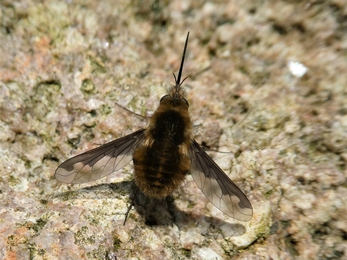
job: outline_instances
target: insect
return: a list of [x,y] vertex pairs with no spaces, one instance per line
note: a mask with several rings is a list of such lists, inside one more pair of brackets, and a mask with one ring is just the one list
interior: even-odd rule
[[170,93],[161,97],[159,106],[150,119],[148,127],[137,131],[133,133],[71,158],[62,163],[56,170],[55,177],[59,182],[78,184],[98,180],[120,169],[133,160],[134,168],[134,180],[137,187],[149,198],[164,199],[181,185],[188,173],[192,174],[194,181],[204,194],[217,208],[230,217],[243,221],[249,221],[252,217],[253,211],[251,203],[246,196],[238,187],[207,154],[192,137],[192,125],[188,111],[189,105],[183,95],[182,84],[186,78],[181,82],[182,73],[189,37],[188,31],[185,43],[181,62],[177,78],[174,73],[175,84],[171,88]]

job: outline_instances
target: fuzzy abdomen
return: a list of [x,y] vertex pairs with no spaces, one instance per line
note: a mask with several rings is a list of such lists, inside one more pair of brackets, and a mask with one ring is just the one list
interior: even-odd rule
[[173,192],[183,181],[190,167],[190,160],[185,156],[179,153],[177,147],[172,147],[171,151],[167,150],[165,151],[157,149],[156,145],[153,147],[143,146],[136,150],[134,154],[135,180],[137,186],[146,196],[156,198],[164,198]]
[[142,146],[135,150],[133,157],[135,176],[135,182],[137,186],[146,196],[156,198],[163,198],[172,193],[183,181],[190,168],[190,160],[185,152],[190,141],[189,135],[187,135],[186,128],[190,126],[190,120],[187,126],[186,119],[182,114],[174,110],[168,110],[164,112],[155,114],[152,118],[153,123],[146,133],[146,140]]

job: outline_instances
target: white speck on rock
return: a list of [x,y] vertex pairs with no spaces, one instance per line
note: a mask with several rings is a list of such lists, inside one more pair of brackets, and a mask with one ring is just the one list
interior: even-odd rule
[[305,75],[308,70],[308,68],[301,63],[296,61],[289,61],[287,64],[288,67],[291,73],[295,76],[299,78],[300,78]]

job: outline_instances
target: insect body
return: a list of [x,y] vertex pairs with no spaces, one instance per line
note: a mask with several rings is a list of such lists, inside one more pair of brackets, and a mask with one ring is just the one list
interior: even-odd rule
[[179,187],[189,172],[191,173],[195,182],[205,195],[216,207],[229,216],[244,221],[250,220],[253,212],[251,204],[244,194],[206,153],[192,137],[192,126],[188,112],[189,104],[183,96],[181,78],[189,34],[188,32],[185,44],[179,72],[174,84],[169,94],[162,97],[159,106],[150,119],[149,128],[139,130],[131,134],[76,156],[62,163],[55,172],[55,178],[59,181],[67,183],[83,183],[96,180],[120,169],[133,159],[134,167],[134,177],[136,185],[147,197],[160,199],[166,197]]

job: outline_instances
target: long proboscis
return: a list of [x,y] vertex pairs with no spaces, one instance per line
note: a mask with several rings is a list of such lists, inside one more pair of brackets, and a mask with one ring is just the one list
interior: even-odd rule
[[176,83],[176,88],[180,87],[180,86],[184,81],[185,79],[181,82],[180,83],[182,74],[184,62],[187,48],[189,37],[190,32],[188,32],[187,35],[184,48],[183,52],[180,66],[179,71],[177,78],[177,80],[175,76],[176,75],[174,75]]

